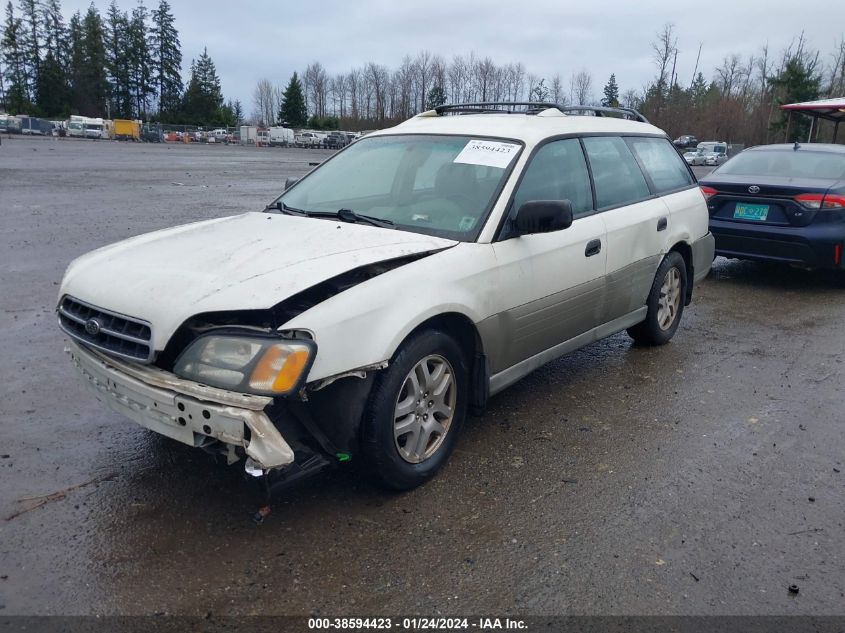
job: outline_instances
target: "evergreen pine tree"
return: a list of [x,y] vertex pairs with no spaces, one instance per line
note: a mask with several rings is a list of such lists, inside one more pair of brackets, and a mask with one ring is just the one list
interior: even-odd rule
[[207,52],[207,47],[198,60],[191,63],[191,77],[185,94],[184,105],[184,113],[188,122],[200,125],[207,125],[219,121],[221,115],[220,111],[223,101],[220,81],[213,62]]
[[106,65],[108,73],[111,110],[110,115],[115,118],[130,118],[132,113],[132,97],[130,86],[128,50],[129,52],[128,29],[128,16],[119,10],[116,0],[111,1],[107,13],[104,41],[106,53]]
[[181,73],[182,56],[178,32],[175,27],[174,20],[169,3],[165,0],[160,0],[158,8],[152,11],[152,26],[150,31],[151,53],[153,63],[153,80],[157,91],[159,118],[169,120],[175,117],[180,107],[180,101],[183,88]]
[[46,0],[42,7],[42,12],[45,55],[51,52],[63,73],[67,73],[68,55],[68,35],[63,16],[60,1],[56,0]]
[[243,107],[240,101],[236,99],[232,104],[232,110],[234,117],[236,126],[240,126],[243,122],[244,118]]
[[21,20],[14,15],[14,9],[11,0],[6,5],[6,17],[3,30],[3,36],[0,42],[0,50],[2,50],[4,76],[7,81],[5,93],[5,108],[12,113],[25,113],[31,110],[31,104],[26,91],[26,63],[22,40],[23,30]]
[[27,97],[31,102],[34,98],[38,71],[41,61],[41,51],[42,27],[39,12],[38,0],[19,0],[19,9],[21,13],[21,44],[25,65],[25,88]]
[[619,107],[619,88],[614,74],[611,75],[603,90],[604,96],[601,102],[604,107]]
[[438,84],[431,88],[427,96],[426,105],[426,109],[433,109],[446,103],[446,95],[443,87]]
[[698,72],[689,89],[690,95],[694,106],[699,107],[703,104],[708,91],[708,85],[702,73]]
[[106,58],[103,37],[103,28],[102,19],[93,3],[83,18],[77,12],[70,21],[71,71],[72,75],[71,80],[72,108],[82,115],[98,117],[106,115],[106,105],[108,93],[108,83],[106,73]]
[[70,96],[67,66],[69,62],[68,37],[59,0],[46,0],[42,6],[42,13],[45,55],[37,77],[35,98],[39,108],[45,116],[54,117],[67,116],[70,111]]
[[[777,100],[780,105],[797,102],[812,101],[819,97],[821,78],[800,55],[794,55],[785,65],[779,75],[770,81],[778,96]],[[807,117],[793,116],[791,126],[789,122],[789,116],[787,112],[783,112],[781,118],[770,126],[773,131],[785,130],[789,126],[786,142],[806,141],[809,131],[809,121]]]
[[69,65],[68,75],[70,95],[71,112],[78,114],[84,97],[83,93],[84,87],[81,73],[84,62],[84,40],[81,15],[78,10],[71,17],[68,24],[68,37]]
[[303,127],[307,121],[307,110],[302,85],[296,72],[294,72],[287,87],[284,91],[278,119],[285,125],[289,127]]
[[38,73],[36,83],[35,98],[40,114],[49,117],[63,117],[69,115],[70,107],[68,89],[64,69],[55,57],[52,51],[48,50],[45,58],[42,62]]
[[127,36],[128,52],[127,59],[129,66],[130,87],[133,103],[133,117],[143,118],[149,108],[149,101],[155,91],[152,81],[152,61],[147,30],[148,11],[142,1],[132,12],[128,25]]

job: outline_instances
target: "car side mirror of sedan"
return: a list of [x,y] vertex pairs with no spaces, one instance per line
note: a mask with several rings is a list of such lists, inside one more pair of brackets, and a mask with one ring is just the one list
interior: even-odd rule
[[551,232],[565,229],[571,226],[573,219],[572,204],[570,200],[535,200],[526,202],[521,205],[512,221],[512,236]]
[[294,177],[288,177],[285,182],[284,189],[286,191],[294,185],[300,180],[300,178]]

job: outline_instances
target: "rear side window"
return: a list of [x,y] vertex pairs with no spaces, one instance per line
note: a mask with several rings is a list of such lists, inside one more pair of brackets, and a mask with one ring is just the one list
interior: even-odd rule
[[581,146],[577,138],[547,143],[537,151],[527,168],[515,194],[513,208],[515,212],[524,202],[532,200],[562,200],[566,199],[571,200],[574,218],[585,215],[593,210],[593,203],[588,170]]
[[650,197],[649,188],[636,160],[622,137],[588,137],[583,139],[593,176],[596,193],[596,204],[598,209],[632,203]]
[[651,180],[657,193],[669,191],[689,186],[693,182],[685,163],[678,153],[667,139],[655,138],[628,138],[627,141],[629,145]]

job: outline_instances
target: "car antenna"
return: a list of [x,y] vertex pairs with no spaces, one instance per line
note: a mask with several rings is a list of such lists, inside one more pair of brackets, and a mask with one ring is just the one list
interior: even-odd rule
[[800,145],[798,141],[796,140],[794,143],[793,150],[796,151],[800,148]]

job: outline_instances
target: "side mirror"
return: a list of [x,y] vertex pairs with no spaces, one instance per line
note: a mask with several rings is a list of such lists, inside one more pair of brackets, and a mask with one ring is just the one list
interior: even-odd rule
[[300,178],[294,177],[288,177],[285,182],[284,189],[286,191],[300,180]]
[[524,202],[519,208],[512,222],[513,235],[522,235],[551,232],[565,229],[571,226],[573,219],[572,204],[570,200],[536,200]]

